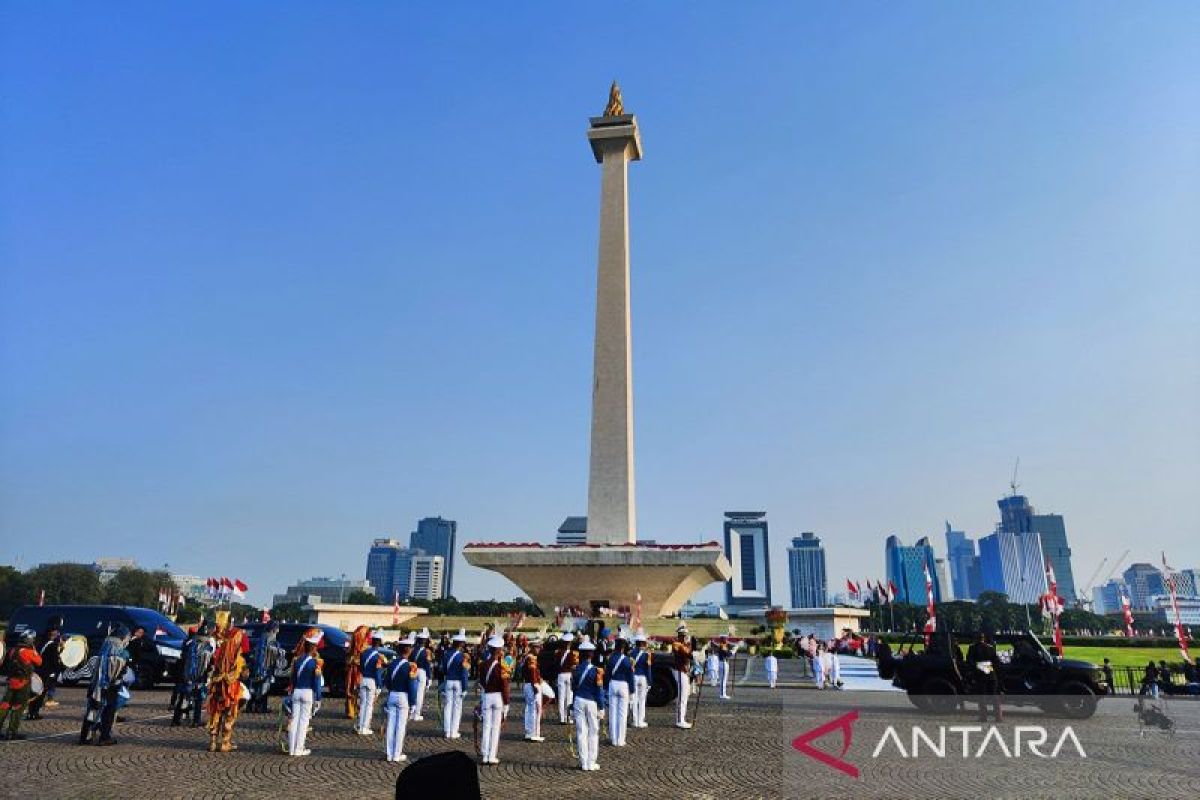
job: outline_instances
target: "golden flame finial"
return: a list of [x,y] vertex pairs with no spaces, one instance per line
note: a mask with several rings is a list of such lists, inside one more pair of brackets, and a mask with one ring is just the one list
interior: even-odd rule
[[604,116],[608,117],[619,116],[625,114],[620,88],[615,79],[610,87],[609,98],[604,111]]

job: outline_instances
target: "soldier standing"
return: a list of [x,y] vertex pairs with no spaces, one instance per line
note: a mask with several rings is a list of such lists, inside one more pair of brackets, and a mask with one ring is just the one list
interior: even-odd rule
[[431,679],[434,654],[430,645],[431,634],[428,628],[424,628],[415,636],[415,646],[410,660],[417,666],[417,682],[416,697],[411,707],[410,715],[411,721],[422,721],[424,718],[422,714],[428,685]]
[[498,748],[503,712],[509,701],[509,680],[504,667],[505,650],[505,642],[500,636],[494,635],[486,642],[489,652],[488,659],[481,669],[480,682],[482,689],[481,710],[482,726],[480,745],[481,763],[495,765],[500,763],[498,757]]
[[468,686],[470,671],[470,658],[464,650],[467,640],[465,630],[461,629],[458,633],[452,637],[450,649],[446,651],[441,667],[443,675],[443,727],[445,739],[461,739],[460,729],[463,699]]
[[527,741],[538,742],[546,741],[541,734],[542,700],[541,686],[543,679],[541,675],[538,662],[541,649],[540,639],[532,638],[528,641],[528,647],[523,659],[520,678],[524,681],[523,691],[525,703],[524,720],[524,737]]
[[638,728],[649,727],[645,720],[647,698],[650,681],[653,655],[646,647],[647,638],[644,632],[640,631],[634,636],[635,648],[631,656],[633,664],[634,684],[631,706],[633,719],[631,727]]
[[615,643],[613,656],[609,657],[607,675],[609,718],[609,739],[614,746],[624,747],[626,743],[626,735],[630,698],[634,691],[634,675],[632,661],[627,653],[629,643],[623,638],[618,638]]
[[599,732],[605,704],[605,694],[602,688],[604,683],[604,671],[591,660],[595,647],[585,635],[579,646],[580,662],[575,668],[571,678],[574,692],[573,709],[576,741],[581,770],[586,771],[600,770],[597,762],[599,742]]
[[977,640],[968,648],[967,661],[972,674],[974,689],[978,695],[979,721],[987,721],[987,707],[989,703],[993,706],[995,721],[1003,721],[1003,715],[999,698],[999,687],[996,669],[998,658],[996,649],[990,641],[986,632],[981,631],[978,635]]
[[677,709],[676,728],[687,729],[693,727],[686,719],[688,698],[691,691],[690,671],[692,667],[692,647],[688,637],[688,630],[686,624],[681,623],[676,630],[677,636],[676,640],[672,645],[673,668],[676,682],[677,694]]
[[560,725],[570,724],[571,720],[568,715],[571,708],[572,696],[573,674],[580,660],[579,654],[574,636],[571,632],[565,632],[561,639],[560,650],[557,657],[557,678],[558,706],[560,721]]

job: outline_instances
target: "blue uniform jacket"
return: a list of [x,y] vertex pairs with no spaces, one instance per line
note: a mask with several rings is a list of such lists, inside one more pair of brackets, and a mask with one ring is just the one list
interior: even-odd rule
[[297,656],[293,669],[292,683],[294,689],[311,689],[315,700],[320,700],[322,695],[323,681],[317,671],[317,662],[314,657],[307,655]]
[[601,686],[602,680],[599,667],[589,661],[583,661],[576,668],[572,676],[572,687],[575,697],[579,699],[595,701],[601,709],[606,707],[606,693]]
[[633,669],[635,675],[649,679],[651,675],[651,657],[648,651],[638,647],[630,656],[634,664]]
[[442,669],[447,682],[460,682],[464,692],[468,689],[469,675],[464,663],[465,655],[464,650],[451,650],[446,652],[443,658]]
[[606,679],[607,685],[611,686],[614,681],[624,681],[632,692],[634,688],[634,673],[630,656],[618,653],[613,655],[609,658]]
[[406,657],[401,657],[385,669],[385,677],[386,687],[389,692],[406,693],[410,705],[416,703],[418,691],[417,666]]
[[420,647],[415,656],[414,661],[417,667],[428,672],[431,666],[430,653],[429,649],[425,647]]
[[376,686],[379,686],[383,678],[383,659],[381,654],[376,647],[370,647],[364,651],[360,659],[361,674],[363,678],[369,678],[374,680]]

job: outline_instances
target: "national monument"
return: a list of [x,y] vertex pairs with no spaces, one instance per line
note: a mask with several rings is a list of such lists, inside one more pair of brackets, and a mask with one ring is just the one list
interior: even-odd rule
[[625,113],[620,91],[614,80],[603,116],[591,118],[587,136],[595,159],[601,166],[601,186],[593,386],[586,544],[579,546],[545,545],[534,543],[470,543],[463,548],[464,559],[474,566],[497,571],[515,583],[547,613],[554,608],[635,607],[640,596],[641,613],[646,616],[673,615],[688,598],[708,583],[728,580],[732,569],[716,541],[693,545],[644,545],[637,542],[634,468],[628,203],[628,162],[642,160],[642,147],[636,116]]

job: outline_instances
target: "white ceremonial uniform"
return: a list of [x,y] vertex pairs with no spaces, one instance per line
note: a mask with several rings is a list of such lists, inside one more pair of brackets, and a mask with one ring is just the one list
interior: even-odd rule
[[765,660],[765,666],[767,681],[770,688],[775,688],[778,676],[778,658],[773,654],[769,654]]
[[312,689],[294,689],[291,694],[292,704],[292,710],[288,732],[289,753],[294,756],[302,753],[305,748],[305,742],[314,704],[314,694]]
[[[409,713],[409,700],[407,692],[401,691],[390,691],[385,702],[386,717],[385,740],[385,751],[388,762],[397,762],[403,760],[403,749]],[[410,663],[407,658],[402,658],[394,665],[388,667],[393,676],[398,674],[400,670],[408,669]]]
[[[609,740],[615,746],[625,746],[626,732],[630,701],[629,684],[624,680],[617,680],[610,677],[608,691],[608,716]],[[623,654],[618,656],[613,668],[613,674],[617,671],[623,663],[628,661],[628,657]]]
[[[482,697],[482,712],[480,746],[482,760],[486,763],[497,759],[499,738],[504,705],[502,692],[485,692]],[[500,662],[493,660],[480,684],[485,686],[495,670],[500,669]]]
[[573,694],[571,686],[572,672],[565,666],[569,659],[569,654],[558,654],[560,672],[557,677],[556,685],[560,723],[565,723],[569,721],[569,716],[572,705]]
[[524,734],[526,738],[541,736],[541,694],[537,686],[526,681],[523,688],[525,704],[524,717]]
[[359,689],[359,704],[357,726],[356,730],[360,733],[367,733],[372,732],[374,705],[378,689],[374,677],[362,677]]
[[646,706],[649,684],[648,679],[644,676],[636,674],[637,659],[649,658],[644,650],[634,654],[635,663],[634,690],[631,704],[632,720],[633,727],[638,728],[648,727],[645,721]]

